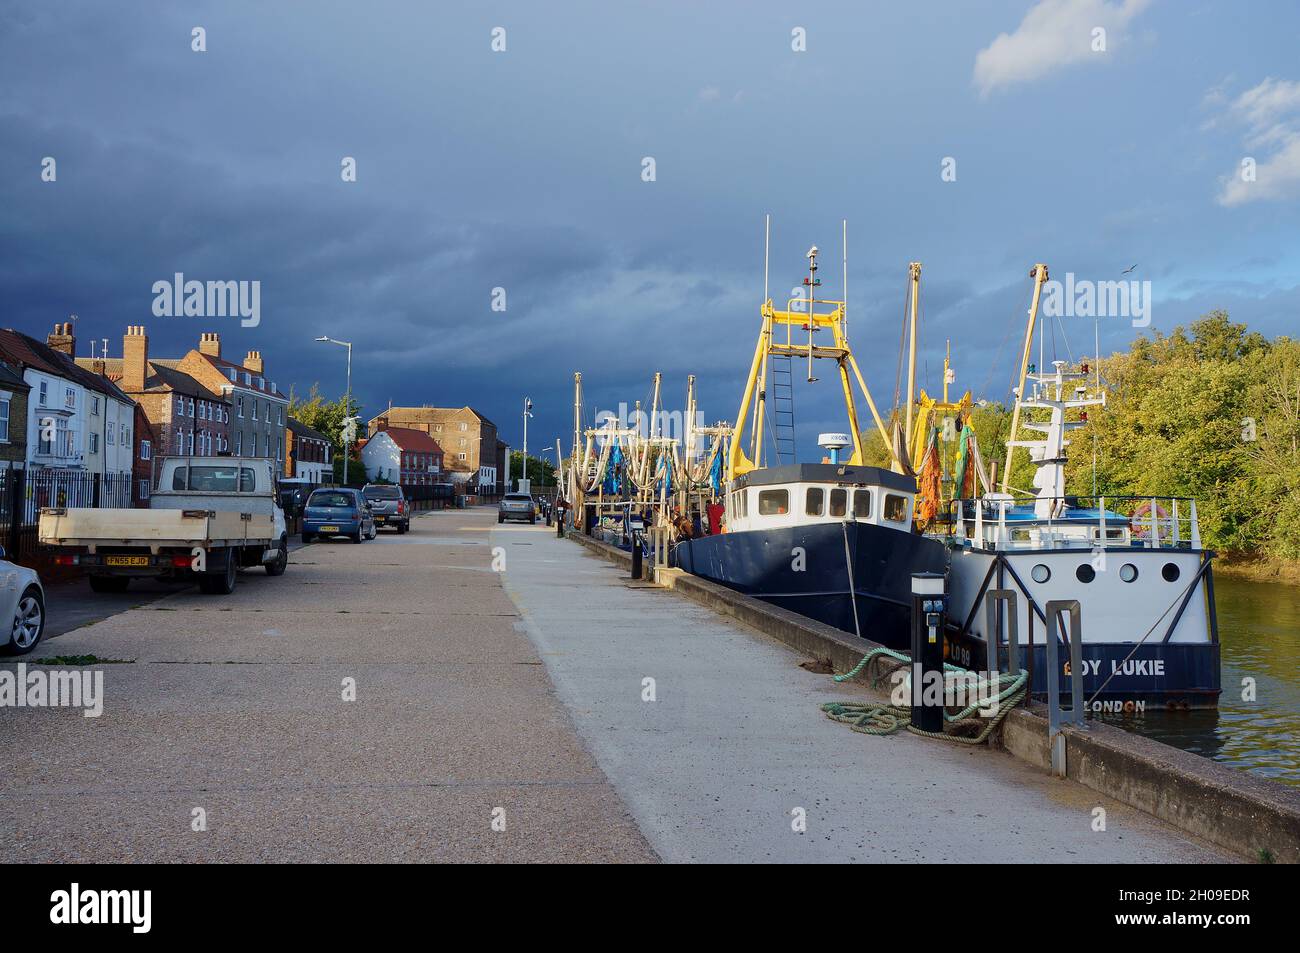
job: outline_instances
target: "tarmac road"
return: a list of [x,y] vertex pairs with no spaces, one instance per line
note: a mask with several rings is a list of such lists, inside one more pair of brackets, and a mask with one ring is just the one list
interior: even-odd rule
[[[193,587],[138,607],[130,591],[120,597],[125,611],[39,646],[30,657],[90,654],[121,664],[103,664],[104,712],[95,719],[69,708],[0,707],[0,860],[21,861],[648,861],[654,855],[581,742],[492,567],[488,537],[494,511],[443,511],[418,518],[404,537],[385,532],[375,542],[315,544],[292,553],[288,572],[278,579],[255,570],[242,574],[233,596],[202,596]],[[355,679],[355,701],[343,700],[346,679]]]

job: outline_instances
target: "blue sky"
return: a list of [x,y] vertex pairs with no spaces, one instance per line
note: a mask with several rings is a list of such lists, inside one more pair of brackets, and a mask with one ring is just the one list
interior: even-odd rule
[[[1217,306],[1271,336],[1300,328],[1296,229],[1300,197],[1300,12],[1293,4],[1097,0],[978,3],[210,3],[0,3],[0,324],[40,335],[76,312],[81,354],[103,337],[118,356],[125,325],[146,323],[155,355],[176,355],[209,329],[221,332],[228,354],[260,349],[280,387],[342,389],[343,352],[311,342],[318,333],[355,341],[354,388],[369,416],[388,404],[475,405],[518,446],[522,396],[535,400],[530,445],[569,435],[571,372],[583,371],[590,412],[645,396],[653,371],[663,371],[670,406],[680,403],[687,373],[697,374],[707,417],[733,418],[758,325],[764,213],[773,215],[773,292],[797,285],[808,245],[824,249],[827,291],[838,289],[840,219],[849,219],[850,335],[878,402],[892,404],[907,261],[923,261],[923,383],[934,389],[946,339],[952,339],[959,384],[993,399],[1007,394],[1034,261],[1096,281],[1127,277],[1152,281],[1154,327],[1167,330]],[[154,317],[152,283],[179,271],[199,280],[260,280],[262,317],[255,329],[228,318]],[[832,388],[797,394],[802,456],[812,456],[812,433],[843,427]],[[1102,349],[1123,348],[1137,332],[1125,319],[1101,321]],[[1092,349],[1093,321],[1062,319],[1075,354]],[[342,157],[357,159],[357,181],[341,181]],[[40,180],[45,156],[57,159],[57,181]],[[205,28],[207,52],[191,50],[193,27]],[[507,311],[490,309],[494,287],[506,288]],[[940,179],[943,158],[956,159],[956,181]],[[641,180],[644,156],[655,157],[656,181]],[[506,51],[491,50],[493,27],[505,28]],[[1091,50],[1094,27],[1105,28],[1106,51]],[[1244,157],[1257,164],[1253,183],[1238,175]],[[806,52],[792,50],[793,29],[806,31]]]

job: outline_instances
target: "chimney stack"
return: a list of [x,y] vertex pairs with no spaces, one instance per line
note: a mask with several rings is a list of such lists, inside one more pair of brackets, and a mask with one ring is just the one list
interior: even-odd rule
[[53,332],[47,338],[47,345],[51,348],[72,358],[76,358],[75,349],[75,338],[73,334],[73,326],[70,322],[55,324]]
[[252,373],[256,375],[260,375],[264,374],[264,365],[260,351],[250,349],[247,353],[244,363],[244,367]]
[[121,386],[123,390],[129,393],[140,393],[144,391],[146,379],[148,375],[148,339],[144,326],[129,326],[123,339],[123,360]]
[[206,355],[220,359],[221,357],[221,347],[219,334],[214,332],[205,332],[200,335],[199,348],[200,353]]
[[375,423],[376,433],[388,430],[389,428],[389,420],[386,415],[378,418]]

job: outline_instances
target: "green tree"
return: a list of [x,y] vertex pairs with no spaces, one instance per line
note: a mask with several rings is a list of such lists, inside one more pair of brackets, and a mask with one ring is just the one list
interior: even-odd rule
[[[333,447],[334,476],[335,482],[364,483],[366,479],[364,467],[358,459],[349,460],[347,481],[342,480],[343,443],[342,434],[344,423],[348,416],[355,416],[359,418],[361,406],[354,398],[341,397],[334,401],[327,400],[320,392],[318,384],[313,384],[306,399],[296,396],[292,387],[289,396],[289,416],[329,437]],[[352,452],[356,453],[356,440],[365,436],[362,423],[358,418],[357,438],[352,441]]]
[[[529,455],[527,463],[527,477],[531,482],[532,489],[535,491],[544,487],[553,488],[557,482],[554,465],[547,459]],[[510,455],[510,472],[512,482],[517,480],[524,471],[524,457],[522,451],[512,451]]]

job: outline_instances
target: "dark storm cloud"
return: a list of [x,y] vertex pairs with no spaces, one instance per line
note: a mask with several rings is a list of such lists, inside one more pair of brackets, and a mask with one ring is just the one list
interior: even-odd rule
[[[1141,260],[1141,277],[1157,279],[1156,326],[1228,299],[1236,316],[1275,333],[1293,324],[1293,232],[1285,209],[1262,202],[1230,210],[1213,205],[1219,154],[1240,142],[1193,132],[1203,90],[1220,81],[1224,64],[1190,65],[1185,36],[1060,80],[1046,109],[1037,90],[1009,89],[981,101],[970,81],[975,52],[1022,18],[1026,0],[1009,0],[995,13],[953,5],[939,24],[904,5],[819,4],[797,12],[811,43],[806,57],[790,53],[791,8],[781,3],[658,4],[280,3],[0,3],[0,324],[39,334],[76,312],[80,340],[108,338],[115,354],[126,324],[147,324],[154,354],[178,354],[206,330],[220,330],[231,354],[260,348],[276,383],[342,389],[343,353],[311,342],[320,333],[356,342],[353,385],[369,413],[394,403],[474,404],[518,444],[522,395],[535,399],[534,440],[569,433],[572,371],[583,371],[590,411],[646,396],[653,371],[663,370],[669,404],[680,404],[687,373],[698,374],[702,408],[711,419],[734,417],[758,322],[763,276],[763,213],[773,213],[771,293],[779,303],[802,278],[807,246],[821,245],[827,292],[838,292],[840,219],[850,219],[850,333],[879,405],[892,406],[907,260],[924,261],[922,384],[936,390],[945,341],[952,338],[959,387],[1005,396],[1034,261],[1101,279]],[[262,325],[152,316],[152,284],[179,271],[194,279],[262,281]],[[799,398],[800,444],[835,417],[836,391],[823,386]],[[1135,332],[1116,323],[1100,327],[1103,347],[1123,347]],[[1091,347],[1091,322],[1064,327],[1076,351]],[[489,29],[507,26],[509,52],[490,52]],[[939,182],[939,158],[957,156],[958,181]],[[41,157],[58,159],[58,183],[40,182]],[[1217,36],[1227,52],[1238,49],[1230,17]],[[656,157],[658,181],[641,182],[641,158]],[[190,50],[193,26],[207,29],[208,52]],[[356,157],[357,182],[340,180],[342,157]],[[1283,51],[1251,71],[1291,69]],[[508,310],[490,310],[495,287],[506,288]],[[1181,28],[1151,12],[1152,30]]]

